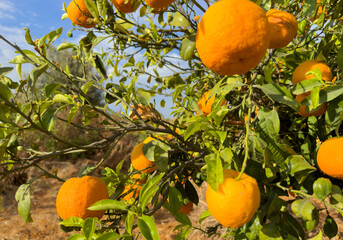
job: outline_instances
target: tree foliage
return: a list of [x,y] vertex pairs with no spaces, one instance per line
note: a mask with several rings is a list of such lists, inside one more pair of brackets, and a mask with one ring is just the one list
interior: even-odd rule
[[[143,4],[134,14],[121,14],[106,0],[86,1],[97,24],[96,28],[89,29],[77,45],[65,42],[56,47],[58,52],[69,48],[83,73],[79,73],[47,53],[62,33],[61,27],[33,42],[28,28],[25,36],[32,49],[22,49],[0,36],[17,51],[18,55],[10,62],[15,64],[20,79],[18,83],[5,76],[13,69],[6,67],[0,68],[0,138],[0,164],[7,168],[0,173],[1,178],[26,168],[39,166],[40,162],[52,156],[62,156],[78,152],[110,147],[98,164],[82,169],[80,175],[90,174],[97,169],[124,135],[133,132],[144,132],[145,136],[154,136],[157,140],[145,145],[144,154],[156,162],[157,170],[142,187],[138,199],[129,203],[120,201],[129,175],[120,171],[120,165],[115,169],[105,168],[102,173],[111,195],[111,200],[101,201],[91,207],[95,210],[107,210],[107,220],[69,218],[60,223],[65,228],[83,229],[80,233],[73,234],[69,239],[133,239],[133,228],[138,228],[145,239],[159,239],[153,215],[162,206],[166,207],[180,224],[178,239],[184,239],[194,230],[199,230],[185,214],[178,213],[176,208],[185,197],[197,204],[198,197],[193,184],[200,186],[206,182],[216,190],[223,178],[223,169],[227,168],[245,172],[257,180],[261,191],[261,205],[254,218],[241,228],[227,230],[226,238],[243,239],[304,239],[306,234],[317,226],[319,209],[310,201],[314,198],[324,204],[324,210],[331,208],[343,214],[343,198],[340,180],[330,178],[319,170],[315,159],[320,142],[342,133],[343,88],[342,83],[343,56],[342,37],[343,30],[342,17],[343,1],[328,0],[323,3],[324,11],[317,17],[318,8],[315,0],[271,0],[254,1],[267,11],[271,8],[277,8],[291,13],[296,16],[299,26],[298,34],[288,46],[277,50],[269,50],[262,62],[255,68],[243,75],[220,76],[207,69],[201,62],[195,48],[195,35],[197,31],[198,15],[202,15],[211,3],[207,1],[177,0],[166,10],[158,13]],[[83,115],[83,121],[78,125],[86,131],[92,119],[101,119],[99,133],[111,133],[98,141],[83,146],[61,138],[54,130],[54,120],[60,111],[68,111],[64,120],[70,124],[77,112]],[[315,72],[316,79],[306,82],[306,86],[291,86],[292,73],[299,64],[308,59],[323,59],[331,68],[336,80],[332,83],[322,82],[320,74]],[[64,143],[67,147],[49,152],[39,152],[22,145],[21,136],[27,131],[37,131],[56,141]],[[312,89],[312,94],[301,102],[311,110],[323,103],[327,103],[327,112],[323,116],[304,118],[298,115],[299,105],[294,96],[302,93]],[[31,220],[29,194],[30,185],[34,183],[34,179],[21,186],[16,195],[21,216],[27,221]],[[197,104],[203,93],[211,89],[210,96],[217,95],[210,114],[206,116],[202,115]],[[337,234],[337,226],[334,219],[328,215],[324,223],[323,233],[318,232],[318,240],[324,234],[331,237]],[[104,93],[104,107],[94,103],[87,94],[92,87]],[[166,121],[156,109],[158,104],[163,108],[168,100],[172,102],[171,121]],[[22,64],[32,64],[33,68],[28,77],[21,73]],[[218,225],[207,229],[199,229],[209,236],[217,233]],[[172,184],[176,176],[190,178],[184,183]],[[47,77],[55,79],[43,87],[38,83]],[[89,63],[97,72],[97,77],[89,77]],[[41,168],[42,176],[47,174],[60,180],[56,174]],[[118,104],[124,110],[119,114],[111,109]],[[288,202],[279,196],[295,195]],[[199,223],[209,216],[208,212],[204,212]],[[103,43],[110,47],[104,49],[98,46]],[[125,222],[125,232],[118,227]],[[21,152],[28,153],[28,157],[22,157]],[[64,77],[55,78],[55,72]],[[294,215],[287,210],[290,205]],[[132,168],[129,174],[137,173]]]

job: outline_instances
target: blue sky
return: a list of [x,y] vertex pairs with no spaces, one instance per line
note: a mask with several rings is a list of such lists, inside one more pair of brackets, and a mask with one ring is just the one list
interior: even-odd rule
[[[31,46],[26,43],[24,35],[25,35],[25,27],[30,29],[33,40],[38,39],[53,30],[63,27],[63,32],[60,38],[55,43],[55,47],[64,40],[70,42],[77,43],[80,38],[86,34],[81,31],[73,31],[73,37],[71,38],[67,37],[67,32],[73,27],[71,22],[69,19],[61,20],[61,16],[63,15],[63,2],[65,2],[68,7],[69,1],[55,0],[0,0],[0,34],[23,49],[33,50]],[[0,61],[1,67],[10,66],[14,67],[14,65],[7,63],[16,55],[13,49],[3,41],[0,39],[0,54],[1,56]],[[163,109],[159,107],[159,102],[162,98],[156,98],[156,106],[162,113],[167,118],[171,110],[167,109]],[[9,77],[13,80],[18,80],[17,74],[13,70]],[[166,108],[171,105],[171,100],[167,100]],[[167,71],[165,75],[169,75]]]

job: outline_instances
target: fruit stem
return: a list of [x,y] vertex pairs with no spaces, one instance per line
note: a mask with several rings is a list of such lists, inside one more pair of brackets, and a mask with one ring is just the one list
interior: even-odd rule
[[251,109],[252,108],[251,103],[252,87],[249,87],[249,94],[247,99],[248,109],[248,113],[246,121],[244,118],[245,124],[245,128],[246,132],[244,141],[245,149],[245,154],[241,170],[239,174],[236,179],[238,181],[239,181],[245,170],[247,165],[248,156],[249,150],[248,145],[249,141],[250,129]]

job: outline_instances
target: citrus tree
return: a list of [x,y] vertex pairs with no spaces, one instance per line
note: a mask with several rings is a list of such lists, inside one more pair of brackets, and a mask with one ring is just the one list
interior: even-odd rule
[[[23,49],[0,36],[19,53],[11,62],[15,64],[20,80],[14,83],[7,75],[13,68],[0,67],[1,131],[0,153],[1,179],[29,167],[36,167],[42,174],[63,181],[56,172],[41,167],[40,163],[50,158],[98,149],[108,149],[98,164],[81,169],[77,179],[72,178],[64,183],[58,195],[57,206],[63,230],[82,230],[71,235],[70,239],[135,239],[140,234],[146,239],[159,239],[153,215],[164,206],[178,221],[178,239],[185,239],[193,231],[200,231],[209,236],[215,235],[229,239],[304,239],[309,231],[316,229],[316,239],[335,236],[338,232],[335,218],[325,213],[324,227],[318,230],[319,212],[328,212],[330,208],[343,214],[343,201],[341,180],[343,173],[342,129],[343,91],[342,80],[343,58],[343,30],[342,17],[343,1],[287,0],[224,0],[218,1],[174,0],[112,0],[72,0],[64,9],[63,19],[69,18],[75,25],[72,31],[83,30],[84,34],[78,44],[65,42],[57,46],[57,51],[69,49],[82,68],[90,63],[101,77],[89,77],[90,72],[83,71],[83,76],[74,76],[67,65],[63,66],[48,57],[47,51],[61,35],[62,27],[34,40],[26,28],[25,39],[32,49]],[[88,176],[97,170],[124,136],[134,132],[139,133],[147,139],[137,145],[131,154],[132,165],[129,172],[121,172],[122,161],[115,169],[104,168],[102,174],[108,193],[104,189],[100,179]],[[75,143],[63,138],[54,130],[59,120],[87,131],[97,131],[101,139],[85,145]],[[219,223],[209,228],[203,228],[190,220],[187,214],[199,200],[195,185],[206,188],[207,211],[203,212],[199,220],[200,225],[211,214]],[[22,141],[24,135],[32,130],[64,145],[50,152],[37,151]],[[19,212],[26,222],[30,221],[30,187],[36,178],[20,186],[16,194]],[[104,92],[105,106],[93,105],[86,93],[92,87]],[[56,81],[37,88],[36,82],[46,74],[53,79],[52,70],[63,76],[63,82]],[[169,121],[156,108],[163,108],[167,104],[173,105]],[[33,66],[29,75],[22,74],[22,64]],[[76,114],[82,114],[82,122],[72,122]],[[221,225],[228,230],[223,234],[217,232]],[[111,110],[118,105],[123,109],[121,113]],[[89,125],[93,121],[99,122],[96,128]],[[62,112],[64,117],[57,117]],[[321,203],[320,207],[313,202]]]

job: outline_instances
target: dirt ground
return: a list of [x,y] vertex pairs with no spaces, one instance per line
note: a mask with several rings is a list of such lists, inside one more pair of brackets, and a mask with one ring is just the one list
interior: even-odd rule
[[[32,185],[31,194],[31,214],[34,222],[30,223],[25,223],[19,215],[17,211],[17,206],[14,197],[16,188],[13,188],[0,196],[0,240],[66,240],[72,233],[65,233],[59,229],[59,218],[55,209],[55,200],[58,190],[62,183],[54,179],[39,179]],[[178,224],[168,212],[162,209],[156,213],[155,217],[161,240],[169,240],[174,239],[177,233],[172,231]],[[81,164],[73,164],[69,162],[64,162],[56,164],[60,177],[67,178],[76,176]],[[189,217],[195,224],[203,211],[206,210],[206,204],[204,200],[204,189],[197,189],[200,194],[200,201],[198,206],[195,206]],[[339,224],[339,233],[334,240],[343,239],[343,221],[340,215],[334,213],[336,222]],[[194,231],[187,239],[220,239],[218,238],[208,238],[199,231]],[[208,218],[203,224],[210,226],[216,224],[216,220],[212,218]],[[321,212],[321,218],[325,219],[325,212]],[[84,160],[82,164],[87,164]]]

